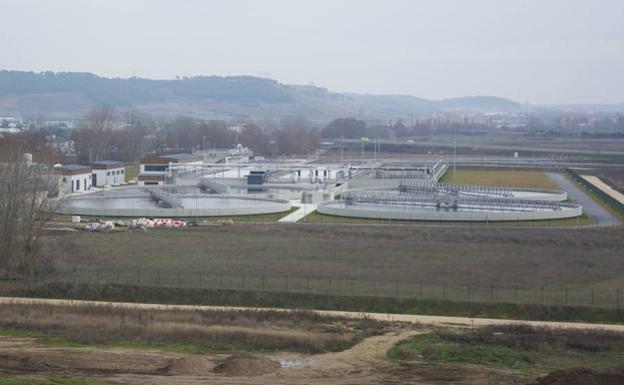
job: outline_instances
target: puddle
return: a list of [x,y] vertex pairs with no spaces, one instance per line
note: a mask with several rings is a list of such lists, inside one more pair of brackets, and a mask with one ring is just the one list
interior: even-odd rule
[[286,358],[281,358],[280,357],[279,362],[282,368],[291,368],[307,366],[310,363],[306,360],[302,360]]

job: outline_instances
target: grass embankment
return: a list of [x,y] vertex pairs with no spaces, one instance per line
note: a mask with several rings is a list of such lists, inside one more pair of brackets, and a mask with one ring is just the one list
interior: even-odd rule
[[449,169],[441,179],[440,183],[446,183],[476,185],[489,186],[500,186],[516,188],[527,188],[550,189],[557,190],[558,186],[543,172],[496,170],[483,170],[461,169],[457,170],[455,174]]
[[491,318],[506,319],[604,323],[624,324],[624,310],[575,306],[533,305],[525,304],[470,302],[408,298],[335,295],[238,290],[196,289],[128,286],[122,285],[74,285],[65,283],[44,285],[35,288],[6,291],[0,294],[11,296],[125,302],[201,305],[236,306],[299,309],[335,310],[365,312]]
[[387,356],[392,359],[406,361],[418,359],[434,362],[443,362],[473,364],[541,372],[573,367],[590,367],[594,369],[612,368],[621,365],[624,360],[624,334],[612,332],[584,330],[571,330],[538,328],[522,325],[506,325],[467,330],[440,329],[426,334],[416,336],[401,342],[388,351]]
[[286,351],[306,353],[318,353],[344,350],[365,337],[380,333],[383,323],[369,320],[349,320],[320,316],[309,312],[241,311],[179,311],[132,309],[101,305],[64,306],[40,305],[3,304],[0,308],[0,335],[14,335],[37,338],[42,343],[57,346],[95,346],[143,348],[158,348],[187,353],[229,352],[236,351]]
[[0,375],[0,385],[111,385],[117,383],[92,380],[79,377],[53,376],[42,376],[34,375],[22,376],[24,375],[8,377]]

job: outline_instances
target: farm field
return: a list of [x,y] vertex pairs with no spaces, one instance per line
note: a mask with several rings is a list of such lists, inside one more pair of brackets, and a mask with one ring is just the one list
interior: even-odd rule
[[521,171],[495,170],[487,170],[457,169],[455,175],[450,167],[439,182],[446,183],[493,186],[499,186],[521,188],[558,189],[557,185],[543,172]]

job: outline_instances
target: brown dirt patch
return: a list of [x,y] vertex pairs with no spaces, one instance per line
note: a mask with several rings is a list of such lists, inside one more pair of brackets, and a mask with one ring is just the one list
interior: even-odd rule
[[169,371],[169,375],[209,375],[214,367],[214,363],[208,359],[204,357],[198,356],[186,356],[186,357],[175,359],[172,364],[171,368]]
[[586,368],[573,368],[569,369],[559,370],[537,380],[533,385],[620,385],[624,384],[624,373],[602,373]]
[[271,373],[275,371],[280,367],[279,363],[266,357],[249,354],[236,354],[227,358],[216,366],[213,371],[220,374],[224,374],[232,376],[257,376]]

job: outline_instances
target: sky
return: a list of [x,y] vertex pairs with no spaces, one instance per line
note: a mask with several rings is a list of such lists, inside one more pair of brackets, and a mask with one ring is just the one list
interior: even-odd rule
[[432,99],[474,95],[495,95],[535,104],[596,103],[624,102],[624,0],[232,0],[0,0],[0,69],[38,71],[83,71],[105,76],[126,77],[134,76],[162,79],[196,75],[249,75],[269,77],[286,84],[315,84],[334,91],[379,94],[406,94]]

